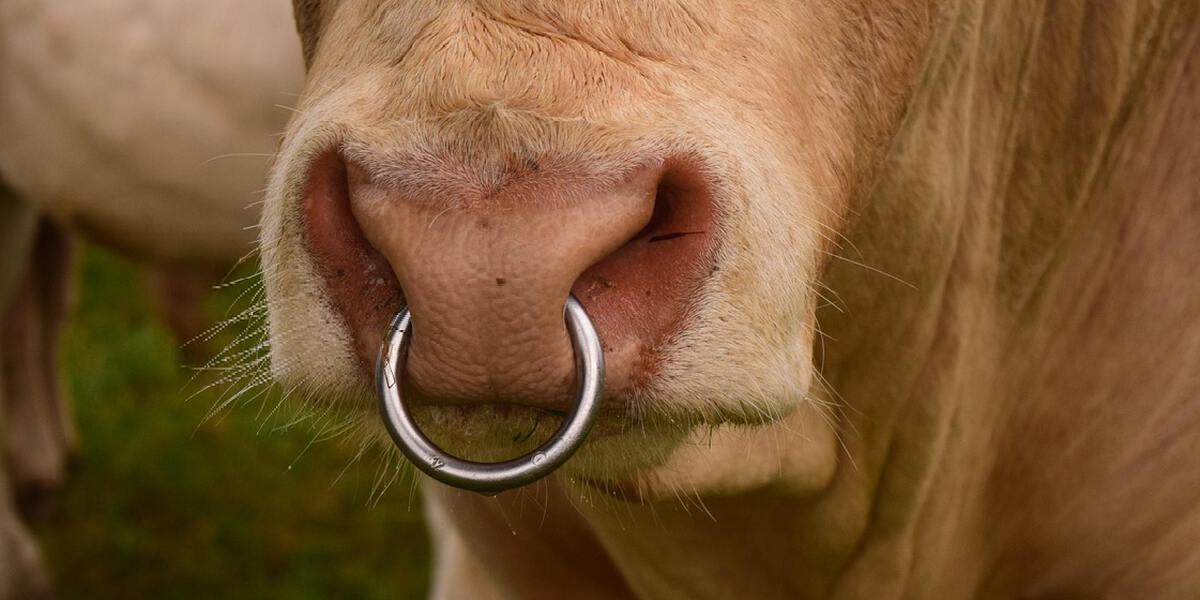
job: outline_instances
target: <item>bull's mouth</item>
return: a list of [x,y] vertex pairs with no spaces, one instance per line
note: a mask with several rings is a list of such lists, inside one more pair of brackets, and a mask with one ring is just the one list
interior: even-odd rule
[[[622,180],[630,185],[652,186],[652,202],[632,234],[583,269],[568,286],[592,320],[601,340],[608,369],[598,425],[592,436],[625,432],[639,416],[656,410],[650,405],[655,374],[668,357],[672,340],[684,330],[697,293],[714,268],[717,234],[710,182],[694,160],[679,156],[640,161]],[[389,190],[372,171],[337,147],[321,153],[310,165],[301,194],[307,246],[327,293],[327,299],[350,335],[365,383],[373,379],[376,356],[390,321],[408,301],[398,275],[396,250],[378,242],[380,223],[363,223],[362,196],[372,193],[393,202],[407,202],[404,194]],[[473,381],[451,386],[436,380],[445,370],[429,369],[425,377],[406,378],[404,394],[412,405],[423,407],[453,407],[458,418],[470,411],[490,415],[536,415],[552,426],[568,408],[574,373],[548,370],[545,375],[554,381],[530,393]],[[535,181],[524,189],[543,190],[556,177],[567,179],[567,168],[556,169],[552,160],[521,162],[512,178]],[[504,298],[505,287],[522,285],[522,272],[512,278],[499,275],[489,279],[488,297]],[[519,210],[519,194],[513,202],[498,212]],[[415,324],[423,317],[414,311]]]

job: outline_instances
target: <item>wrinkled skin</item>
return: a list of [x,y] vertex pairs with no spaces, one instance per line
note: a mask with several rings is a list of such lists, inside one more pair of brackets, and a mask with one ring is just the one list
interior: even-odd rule
[[[303,73],[287,0],[251,3],[230,2],[180,3],[167,0],[84,1],[59,4],[28,0],[0,2],[0,177],[5,213],[0,220],[0,277],[8,287],[0,301],[0,349],[4,350],[0,384],[5,424],[4,494],[0,530],[24,531],[8,507],[10,486],[25,517],[46,514],[52,493],[65,483],[67,458],[75,443],[70,412],[59,385],[58,334],[71,302],[73,238],[77,232],[144,263],[163,304],[162,312],[184,343],[207,325],[197,319],[202,293],[254,250],[262,180],[289,112],[277,105],[293,104]],[[47,582],[32,538],[13,535],[0,546],[0,598],[26,597],[33,589],[21,581]]]
[[428,484],[425,495],[439,544],[434,596],[518,598],[991,598],[1190,597],[1200,586],[1200,405],[1199,193],[1194,174],[1200,163],[1200,16],[1198,7],[951,0],[922,3],[558,2],[369,0],[298,0],[296,14],[309,68],[308,84],[270,179],[262,231],[275,375],[287,386],[362,418],[373,410],[370,371],[385,323],[404,302],[412,309],[414,334],[405,386],[423,427],[448,450],[485,460],[516,455],[552,430],[574,379],[560,306],[574,292],[597,324],[609,366],[605,412],[584,449],[551,479],[491,499]]

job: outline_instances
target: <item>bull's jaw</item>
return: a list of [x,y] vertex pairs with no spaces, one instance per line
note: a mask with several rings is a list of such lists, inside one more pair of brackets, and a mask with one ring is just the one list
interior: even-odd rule
[[[473,572],[454,571],[438,584],[453,590],[471,580],[509,590],[518,597],[544,593],[551,597],[567,594],[587,598],[681,598],[775,597],[781,587],[792,588],[805,578],[816,589],[823,558],[844,552],[840,536],[808,541],[798,549],[789,542],[804,537],[791,520],[829,485],[838,464],[836,434],[819,406],[807,403],[781,422],[751,427],[712,426],[695,428],[684,443],[661,448],[669,460],[629,472],[633,452],[622,449],[663,443],[661,432],[608,437],[585,446],[581,458],[569,463],[558,476],[489,498],[429,481],[425,487],[427,517],[439,544],[438,564],[458,565],[465,553],[480,563]],[[622,477],[600,480],[593,479],[603,473],[627,473]],[[824,515],[832,523],[844,515],[830,512]]]

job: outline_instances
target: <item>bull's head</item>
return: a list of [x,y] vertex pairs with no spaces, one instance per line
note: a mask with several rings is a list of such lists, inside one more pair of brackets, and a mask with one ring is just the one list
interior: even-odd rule
[[555,427],[574,383],[574,361],[563,319],[563,301],[573,292],[595,322],[608,364],[603,413],[590,441],[566,470],[580,479],[653,485],[656,466],[711,468],[720,453],[741,454],[742,432],[784,419],[801,428],[819,473],[835,442],[813,391],[813,348],[822,272],[903,115],[929,34],[930,9],[879,3],[702,0],[692,2],[301,0],[296,11],[309,69],[308,83],[271,178],[263,227],[263,256],[270,303],[273,370],[285,386],[307,388],[312,397],[335,399],[351,411],[375,411],[371,382],[376,354],[390,318],[407,303],[415,323],[405,389],[429,435],[452,451],[478,459],[499,460],[526,450]]

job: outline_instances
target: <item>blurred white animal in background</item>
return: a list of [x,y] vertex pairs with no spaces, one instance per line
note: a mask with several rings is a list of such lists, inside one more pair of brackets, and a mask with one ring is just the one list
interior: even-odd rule
[[[4,358],[0,393],[5,409],[5,474],[25,513],[43,512],[47,494],[62,485],[74,433],[58,382],[57,335],[69,304],[73,234],[80,233],[147,264],[167,319],[184,338],[200,329],[194,310],[200,292],[254,250],[263,177],[304,76],[302,61],[288,0],[179,2],[174,0],[75,0],[71,2],[8,0],[0,5],[0,234],[0,305],[4,310],[0,350]],[[10,495],[0,484],[0,598],[27,597],[49,590],[37,548],[10,506]]]

